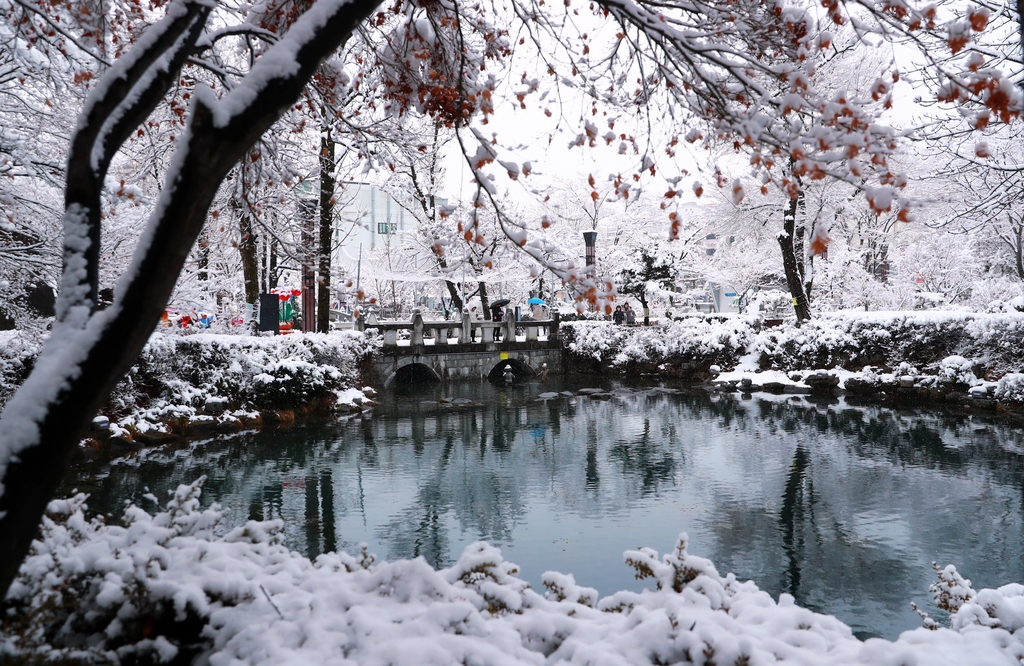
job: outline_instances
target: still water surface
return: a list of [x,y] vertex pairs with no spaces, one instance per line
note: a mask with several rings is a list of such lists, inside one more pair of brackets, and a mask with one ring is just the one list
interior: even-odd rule
[[[497,545],[537,589],[544,570],[572,572],[579,583],[597,588],[601,594],[644,586],[622,562],[622,552],[642,545],[668,552],[679,532],[689,532],[691,552],[713,559],[721,573],[732,572],[774,595],[790,592],[801,605],[839,617],[861,636],[892,637],[921,623],[908,604],[914,601],[940,619],[926,590],[934,577],[930,562],[953,563],[979,588],[1024,580],[1024,435],[1019,428],[963,416],[897,412],[880,408],[811,403],[799,397],[743,398],[607,384],[617,395],[606,402],[580,397],[538,401],[540,392],[580,388],[553,381],[506,389],[471,381],[412,395],[384,394],[373,418],[354,418],[193,443],[183,448],[154,450],[101,467],[84,465],[68,485],[92,493],[91,508],[115,515],[127,499],[153,510],[141,497],[148,490],[162,497],[175,486],[207,474],[203,500],[222,504],[234,525],[250,518],[284,518],[287,545],[310,556],[367,542],[371,551],[386,559],[422,556],[435,567],[449,566],[467,544],[483,539]],[[469,399],[472,404],[438,405],[442,396]]]

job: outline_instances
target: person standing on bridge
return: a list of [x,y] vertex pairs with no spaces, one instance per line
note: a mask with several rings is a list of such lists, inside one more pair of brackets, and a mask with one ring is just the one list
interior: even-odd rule
[[[503,318],[502,306],[496,304],[491,307],[491,313],[492,315],[491,320],[496,323],[502,322]],[[493,327],[493,339],[496,343],[500,338],[500,326]]]

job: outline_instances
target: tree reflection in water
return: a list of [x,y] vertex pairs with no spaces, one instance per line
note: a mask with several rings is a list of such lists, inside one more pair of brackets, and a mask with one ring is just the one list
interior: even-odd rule
[[803,533],[805,508],[812,524],[814,499],[813,482],[806,477],[806,470],[810,461],[809,452],[802,446],[797,446],[786,481],[779,521],[782,531],[783,549],[789,562],[781,587],[800,602],[800,564],[802,559],[803,543],[805,537]]
[[[545,569],[565,570],[603,593],[640,586],[621,562],[621,551],[643,545],[666,550],[680,531],[689,531],[692,551],[714,560],[718,568],[755,581],[774,596],[785,591],[815,610],[836,614],[864,635],[892,635],[920,624],[908,601],[929,609],[930,561],[953,562],[979,587],[1024,580],[1024,450],[1019,429],[954,414],[902,412],[830,401],[815,404],[788,396],[760,398],[621,389],[607,402],[582,397],[537,400],[537,393],[565,388],[549,384],[501,389],[474,383],[438,387],[432,395],[385,396],[375,416],[230,437],[174,449],[153,450],[109,466],[83,466],[66,486],[92,492],[91,505],[104,513],[118,512],[125,499],[140,501],[147,488],[159,495],[204,473],[209,476],[202,499],[224,504],[232,520],[283,518],[286,543],[309,556],[338,548],[354,551],[363,540],[382,558],[423,557],[434,567],[448,566],[467,544],[481,538],[501,546],[536,588]],[[471,399],[473,404],[438,404],[445,394]]]
[[679,454],[677,443],[670,438],[662,438],[652,439],[650,431],[650,418],[643,418],[643,431],[640,437],[630,442],[618,442],[609,449],[610,458],[620,464],[624,475],[635,475],[640,481],[641,495],[647,495],[656,491],[661,483],[672,483],[676,470],[676,458]]

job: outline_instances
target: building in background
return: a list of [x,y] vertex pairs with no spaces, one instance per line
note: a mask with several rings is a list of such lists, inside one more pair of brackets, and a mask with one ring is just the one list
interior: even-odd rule
[[[340,287],[350,280],[356,285],[362,278],[364,290],[371,265],[383,272],[399,274],[410,269],[390,265],[398,250],[409,243],[417,226],[417,218],[387,192],[374,184],[358,182],[342,182],[338,191],[333,234],[332,271],[335,277],[337,308],[343,310],[352,310],[351,289],[347,295]],[[436,205],[446,205],[448,200],[437,196]],[[346,280],[337,280],[342,275],[346,276]],[[402,282],[399,276],[395,284]]]
[[402,243],[401,234],[412,230],[415,223],[413,217],[386,192],[369,183],[346,182],[341,185],[338,197],[334,236],[335,257],[341,266],[357,260],[360,244],[365,252],[375,249],[380,245],[396,242]]

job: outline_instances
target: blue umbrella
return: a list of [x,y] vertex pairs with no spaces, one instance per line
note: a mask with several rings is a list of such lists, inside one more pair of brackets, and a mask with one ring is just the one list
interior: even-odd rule
[[532,298],[531,298],[527,301],[529,305],[546,305],[545,301],[539,298],[534,297]]

